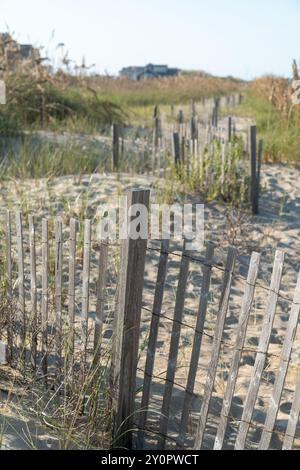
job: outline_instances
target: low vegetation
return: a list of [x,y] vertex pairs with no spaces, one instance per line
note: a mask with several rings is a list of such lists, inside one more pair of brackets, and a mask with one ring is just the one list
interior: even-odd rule
[[[300,106],[292,102],[292,97],[293,91],[291,81],[280,77],[270,76],[266,76],[253,81],[245,93],[245,98],[242,104],[238,108],[232,109],[232,114],[253,117],[256,122],[260,136],[264,141],[264,157],[266,161],[271,162],[294,163],[300,162],[300,135],[299,131],[300,119]],[[298,69],[295,61],[293,67],[293,79],[298,80],[299,76]]]

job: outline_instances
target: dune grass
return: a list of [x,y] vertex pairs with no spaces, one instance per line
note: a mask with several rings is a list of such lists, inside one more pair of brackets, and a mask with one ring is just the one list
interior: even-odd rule
[[246,91],[243,103],[230,111],[232,115],[237,115],[250,117],[254,119],[257,125],[259,138],[264,139],[264,158],[266,162],[300,163],[300,152],[299,111],[296,109],[286,115],[276,108],[274,104],[261,94],[258,91],[254,86]]
[[110,155],[109,150],[103,149],[99,155],[99,148],[96,146],[66,141],[66,144],[59,144],[43,141],[34,141],[29,137],[25,137],[14,143],[14,138],[3,154],[0,164],[0,180],[15,178],[23,179],[26,178],[48,178],[66,175],[73,175],[90,174],[103,171],[108,168]]
[[95,90],[99,99],[107,100],[118,105],[131,108],[158,105],[185,104],[192,99],[200,101],[203,98],[237,92],[244,86],[244,82],[230,77],[222,78],[203,73],[195,72],[193,73],[181,73],[180,75],[173,77],[158,78],[135,81],[124,78],[115,79],[110,77],[94,76],[83,78],[82,83],[89,89]]

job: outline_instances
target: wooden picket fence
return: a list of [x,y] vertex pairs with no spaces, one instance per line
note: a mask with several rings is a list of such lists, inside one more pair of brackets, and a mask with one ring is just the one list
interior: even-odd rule
[[[5,247],[6,307],[3,311],[7,316],[1,344],[6,344],[9,362],[26,374],[30,371],[43,378],[47,387],[67,387],[69,379],[82,377],[100,361],[107,346],[111,349],[110,383],[114,416],[112,446],[130,448],[185,448],[198,450],[203,448],[268,449],[276,436],[276,445],[288,450],[299,446],[298,421],[300,409],[300,375],[295,379],[293,397],[287,423],[278,430],[277,421],[289,367],[296,367],[291,359],[300,315],[300,274],[293,299],[281,294],[281,284],[284,266],[284,253],[276,250],[270,286],[258,283],[261,255],[252,253],[246,277],[236,273],[237,249],[230,246],[224,266],[215,260],[216,247],[211,243],[207,244],[204,256],[187,251],[184,244],[181,252],[171,250],[169,241],[155,242],[128,239],[121,241],[117,274],[113,276],[109,267],[112,257],[109,244],[95,240],[92,222],[87,219],[78,233],[78,222],[71,219],[64,228],[61,220],[44,219],[36,224],[32,215],[26,222],[19,211],[15,217],[8,211],[5,229]],[[184,311],[189,283],[190,268],[192,263],[202,270],[198,309],[192,312],[193,323],[187,324]],[[257,334],[257,348],[247,346],[246,337],[258,288],[262,289],[267,300],[260,330]],[[283,342],[275,352],[269,350],[271,337],[280,298],[288,304],[289,312]],[[268,361],[273,355],[277,360],[269,395],[262,398],[268,403],[263,421],[257,424],[254,417]],[[250,350],[253,356],[244,399],[239,405],[239,414],[234,413],[236,392],[243,354]],[[178,260],[176,300],[169,306],[173,313],[168,315],[163,307],[172,256]],[[184,385],[177,375],[182,368],[179,360],[182,331],[187,328],[194,334],[187,360],[187,374]],[[152,306],[145,294],[146,267],[151,256],[156,256],[157,264]],[[166,322],[170,324],[169,339],[164,343],[167,350],[166,372],[156,373],[156,365],[160,366],[159,335]],[[215,307],[214,327],[208,329],[209,304],[214,303],[211,293],[215,274],[219,276],[219,299]],[[143,204],[149,208],[149,190],[133,190],[128,193],[128,205]],[[222,391],[215,389],[224,350],[230,359]],[[231,302],[238,310],[235,318],[237,325],[228,338],[224,334]],[[153,391],[159,384],[161,388],[159,409],[152,406]],[[103,329],[108,325],[112,329],[113,341],[108,343]],[[173,398],[179,387],[182,392],[174,410]],[[243,283],[243,292],[233,292],[237,280]],[[205,339],[209,339],[210,353],[204,353],[203,345]],[[108,300],[115,297],[113,319]],[[259,433],[259,439],[252,441],[252,427]],[[220,401],[220,409],[211,411],[216,398]],[[145,343],[142,331],[147,324],[147,339]],[[148,313],[147,322],[142,325],[143,312]],[[201,391],[195,388],[201,377]],[[172,426],[177,419],[178,425],[175,431]],[[204,357],[205,365],[199,365]]]

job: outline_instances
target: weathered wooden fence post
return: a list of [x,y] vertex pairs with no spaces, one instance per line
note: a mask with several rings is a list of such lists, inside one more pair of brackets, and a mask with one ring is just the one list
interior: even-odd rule
[[197,125],[196,121],[195,116],[192,116],[190,122],[190,136],[191,140],[193,140],[197,139],[197,131],[198,133]]
[[172,149],[173,159],[176,166],[178,166],[179,165],[181,160],[180,141],[179,134],[176,132],[174,132],[172,138]]
[[43,218],[42,223],[42,287],[41,310],[41,318],[42,340],[42,371],[46,385],[48,381],[48,305],[49,301],[48,280],[49,249],[48,220]]
[[26,313],[25,308],[25,290],[24,281],[25,283],[24,274],[24,257],[23,234],[22,219],[22,215],[19,210],[16,214],[16,220],[17,242],[18,264],[18,286],[19,318],[21,326],[20,331],[20,361],[22,357],[24,371],[25,373],[26,363],[26,343],[27,321]]
[[257,129],[255,125],[251,125],[250,128],[250,138],[249,143],[250,141],[250,174],[251,178],[250,183],[251,187],[250,188],[250,199],[252,208],[252,212],[254,215],[258,214],[258,204],[257,181],[257,158],[256,139]]
[[112,151],[112,155],[113,163],[112,161],[113,167],[113,171],[118,171],[119,167],[119,152],[120,154],[119,144],[120,130],[118,125],[117,124],[113,124],[112,129],[112,144],[113,148]]
[[11,214],[9,210],[7,210],[6,217],[6,266],[7,288],[8,314],[7,338],[8,348],[8,362],[11,363],[13,358],[13,314],[12,316],[13,308],[12,304],[13,300],[12,275],[12,264],[11,241],[12,243],[11,236]]
[[155,106],[154,108],[153,119],[153,143],[154,151],[157,152],[158,145],[160,134],[160,121],[159,110],[158,106]]
[[152,162],[152,171],[155,171],[157,163],[157,159],[160,140],[162,135],[161,128],[161,123],[160,114],[158,106],[154,106],[153,121],[153,141]]
[[177,119],[178,124],[183,124],[184,122],[184,114],[182,110],[179,110],[178,116]]
[[[142,295],[144,280],[144,273],[147,243],[144,232],[148,233],[148,215],[146,220],[140,220],[140,238],[130,236],[131,232],[131,227],[125,232],[130,234],[121,242],[120,264],[115,315],[113,352],[112,361],[112,383],[114,391],[113,401],[114,419],[113,446],[131,449],[133,445],[133,435],[135,404],[137,364],[138,360]],[[133,206],[137,204],[144,208],[149,209],[150,190],[132,190],[127,195],[127,204],[124,222],[129,224],[137,212]]]
[[36,261],[36,239],[34,222],[34,218],[31,214],[29,217],[29,229],[30,261],[30,274],[31,278],[30,282],[31,286],[31,310],[30,321],[32,342],[31,355],[32,366],[35,372],[37,364],[37,357],[38,335],[37,326],[38,328],[37,307],[37,284]]
[[191,113],[192,117],[195,117],[196,115],[196,107],[195,102],[192,98],[191,103]]
[[228,118],[228,142],[231,142],[232,136],[232,118],[230,115]]
[[263,156],[263,144],[264,144],[263,140],[259,140],[258,149],[257,171],[256,186],[257,212],[258,214],[259,210],[259,206],[260,188],[260,184],[261,168]]
[[62,229],[62,221],[59,217],[55,221],[55,277],[54,281],[55,285],[55,351],[55,358],[56,376],[58,387],[60,383],[62,378],[62,250],[63,246]]
[[214,99],[214,104],[212,116],[212,120],[211,123],[214,128],[217,128],[218,126],[219,106],[220,108],[220,98],[218,97]]

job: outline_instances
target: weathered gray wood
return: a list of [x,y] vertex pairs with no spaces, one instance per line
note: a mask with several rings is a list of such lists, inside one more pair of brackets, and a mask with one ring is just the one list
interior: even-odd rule
[[176,131],[172,136],[172,147],[173,159],[176,166],[178,166],[180,163],[181,157],[180,144],[180,140],[179,135]]
[[183,124],[184,122],[184,114],[182,110],[179,110],[178,117],[177,116],[177,121],[179,124]]
[[196,139],[197,139],[197,125],[196,120],[194,114],[191,118],[190,123],[190,137],[192,141]]
[[183,442],[188,420],[193,395],[199,360],[203,336],[203,333],[206,316],[209,294],[211,277],[212,265],[215,247],[212,243],[208,243],[206,251],[205,262],[203,266],[203,277],[201,289],[199,306],[196,325],[196,329],[194,337],[191,359],[183,407],[181,416],[180,431],[178,441],[178,446],[181,446]]
[[31,311],[29,320],[31,325],[31,338],[32,342],[31,353],[31,360],[34,371],[37,365],[37,346],[38,334],[37,327],[38,329],[37,318],[37,290],[36,267],[36,248],[34,218],[31,214],[29,217],[29,235],[30,257],[30,281],[31,303]]
[[291,409],[287,427],[285,436],[284,438],[282,450],[291,450],[293,447],[295,436],[299,418],[300,410],[300,373],[299,373],[296,386],[294,397]]
[[218,126],[218,117],[219,113],[220,99],[221,98],[217,97],[214,99],[214,103],[212,115],[212,122],[211,120],[212,126],[216,129]]
[[23,239],[22,216],[20,210],[16,214],[16,220],[17,242],[18,270],[18,304],[19,320],[21,324],[20,339],[20,355],[23,359],[23,365],[25,369],[26,357],[26,343],[27,323],[25,307],[25,299],[24,276],[24,258]]
[[75,326],[75,285],[76,263],[76,249],[77,227],[77,222],[73,217],[70,221],[69,248],[69,271],[68,278],[69,276],[68,289],[68,315],[69,319],[68,352],[67,362],[69,363],[67,368],[69,377],[71,380],[72,373],[74,354],[74,348]]
[[260,189],[261,170],[263,155],[263,140],[259,140],[258,151],[258,158],[257,169],[256,188],[257,212],[259,212],[259,207]]
[[198,139],[195,139],[194,142],[194,165],[195,169],[199,171],[199,150]]
[[298,324],[299,320],[300,306],[300,274],[299,274],[297,283],[291,308],[289,320],[287,324],[287,329],[281,353],[279,366],[267,413],[266,419],[259,446],[259,450],[267,450],[270,446],[272,435],[277,417],[281,398],[289,364]]
[[86,218],[84,225],[84,238],[83,261],[83,266],[82,289],[82,304],[81,327],[83,359],[83,369],[85,369],[86,356],[86,352],[88,343],[88,324],[89,302],[89,290],[90,268],[91,242],[91,221]]
[[191,103],[191,113],[192,117],[195,117],[196,115],[196,105],[194,100],[192,98]]
[[203,442],[210,404],[214,386],[222,340],[223,331],[225,323],[231,290],[232,277],[236,259],[237,251],[235,247],[230,247],[228,253],[223,281],[222,291],[217,319],[215,328],[211,360],[208,369],[208,373],[205,385],[200,413],[194,447],[195,450],[201,449]]
[[113,151],[112,149],[113,165],[113,171],[118,171],[119,169],[119,153],[120,155],[119,142],[120,132],[119,127],[117,124],[113,124],[112,129],[113,136],[112,139],[112,145]]
[[225,188],[225,184],[226,166],[226,147],[225,143],[222,143],[221,146],[221,158],[222,162],[221,167],[221,185],[222,191],[224,194]]
[[7,292],[8,314],[9,315],[7,329],[7,358],[9,363],[11,363],[13,359],[13,322],[14,320],[12,312],[13,312],[13,306],[12,304],[13,300],[12,277],[12,264],[11,241],[11,214],[9,210],[6,213],[6,272]]
[[165,387],[161,412],[158,445],[158,449],[164,449],[167,435],[170,409],[175,376],[176,371],[181,327],[184,309],[185,296],[189,269],[190,260],[184,244],[182,255],[176,297],[173,325],[172,329],[169,353],[168,364]]
[[56,219],[55,222],[55,360],[57,371],[57,379],[61,379],[62,355],[62,222],[60,219]]
[[100,359],[102,337],[104,317],[105,313],[105,303],[107,283],[108,256],[108,250],[109,246],[108,241],[103,240],[100,245],[99,264],[98,276],[97,287],[97,296],[96,313],[94,335],[94,364],[98,363]]
[[233,126],[232,133],[234,138],[235,138],[237,134],[236,124],[237,123],[233,122]]
[[254,367],[252,373],[244,405],[244,408],[240,425],[238,431],[235,446],[235,450],[244,450],[246,439],[250,424],[263,372],[271,334],[275,315],[283,268],[284,258],[284,253],[278,250],[277,249],[275,256],[273,271],[271,280],[270,289],[266,311]]
[[48,369],[48,259],[49,255],[48,234],[48,220],[43,218],[42,223],[42,290],[41,309],[42,331],[42,370],[45,382],[47,383]]
[[159,110],[158,105],[154,107],[153,120],[153,149],[154,157],[156,154],[158,149],[159,139],[161,135],[161,133],[160,126],[161,128]]
[[228,142],[231,142],[232,138],[232,118],[230,115],[228,118],[228,137],[227,135]]
[[161,244],[161,250],[157,275],[156,285],[153,306],[153,314],[151,320],[146,362],[145,369],[143,387],[143,391],[140,410],[139,413],[139,422],[138,443],[137,448],[142,449],[144,445],[144,433],[147,420],[147,417],[152,379],[157,341],[160,319],[165,284],[167,271],[169,240],[163,240]]
[[245,340],[248,322],[250,315],[252,305],[255,291],[255,285],[257,278],[260,260],[260,254],[252,253],[247,279],[247,280],[240,313],[236,341],[235,349],[228,377],[225,394],[224,395],[221,415],[214,446],[214,450],[221,450],[223,446],[228,420],[231,408],[238,375],[239,367]]
[[[175,163],[177,160],[179,164],[180,163],[182,163],[184,165],[186,161],[186,142],[185,137],[183,134],[180,141],[180,154],[179,161],[178,158],[176,156],[176,151],[175,154]],[[176,147],[176,143],[175,142],[175,146],[174,149]]]
[[258,212],[257,186],[257,161],[256,136],[257,130],[256,126],[250,126],[250,141],[249,139],[250,145],[250,174],[251,180],[250,185],[251,183],[250,190],[250,198],[252,207],[252,211],[255,216]]
[[[140,238],[136,240],[128,236],[121,244],[120,267],[119,272],[113,344],[112,367],[113,373],[112,378],[114,390],[113,398],[114,420],[114,446],[119,447],[132,448],[132,431],[135,407],[136,378],[140,331],[140,325],[142,297],[147,240]],[[127,202],[129,209],[132,205],[140,204],[149,209],[149,190],[132,190],[127,195]]]

